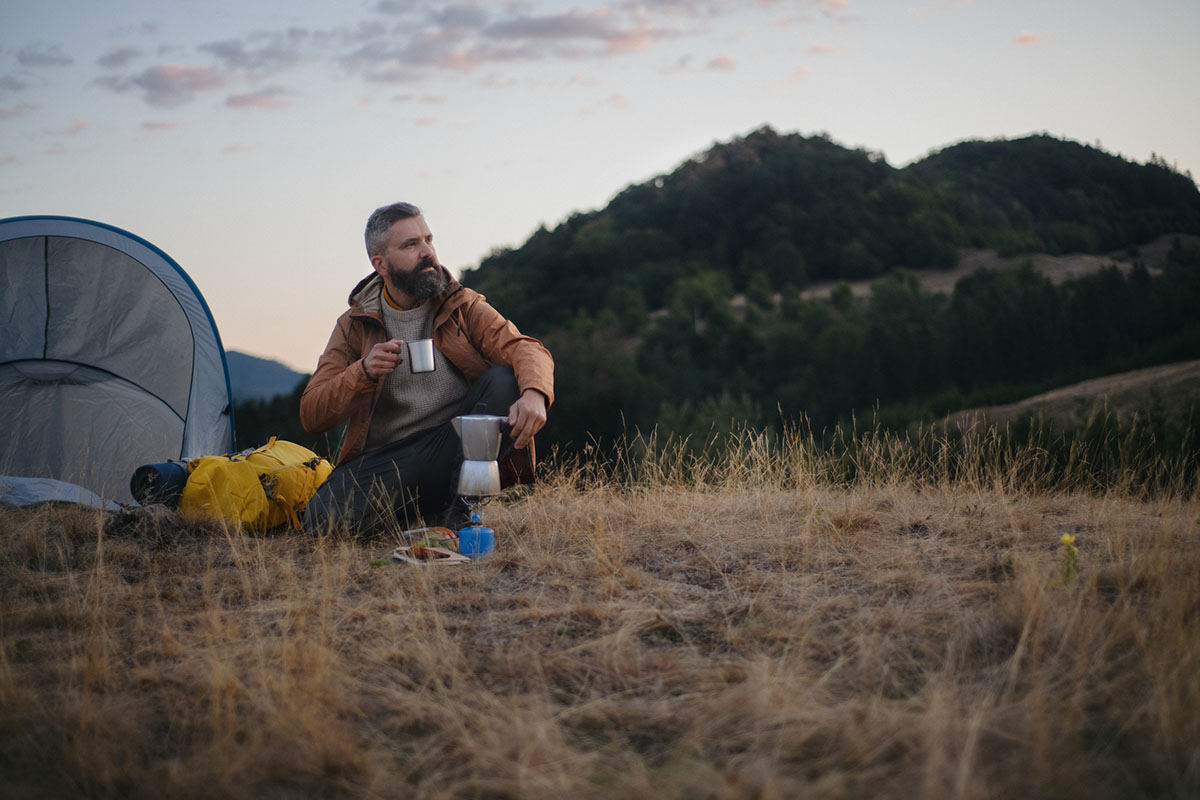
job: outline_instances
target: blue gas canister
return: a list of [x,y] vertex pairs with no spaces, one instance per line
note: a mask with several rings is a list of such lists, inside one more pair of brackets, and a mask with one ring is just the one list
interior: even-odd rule
[[481,515],[475,511],[471,515],[471,525],[460,529],[458,533],[459,554],[474,558],[494,552],[494,530],[481,525]]

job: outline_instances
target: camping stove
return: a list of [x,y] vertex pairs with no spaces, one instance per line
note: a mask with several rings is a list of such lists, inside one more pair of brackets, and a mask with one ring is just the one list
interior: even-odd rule
[[494,548],[494,531],[482,525],[483,507],[501,490],[497,458],[500,450],[502,431],[507,424],[506,417],[478,414],[454,417],[452,423],[462,442],[464,460],[461,465],[457,493],[470,511],[470,525],[459,530],[459,547],[462,554],[474,557],[492,552]]

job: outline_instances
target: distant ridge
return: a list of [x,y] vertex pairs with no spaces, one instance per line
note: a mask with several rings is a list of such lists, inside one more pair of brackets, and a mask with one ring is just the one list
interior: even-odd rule
[[1107,413],[1123,424],[1130,424],[1136,416],[1145,424],[1148,415],[1183,426],[1200,407],[1200,359],[1128,371],[1083,381],[1040,394],[1015,403],[972,409],[953,413],[942,420],[942,425],[954,425],[964,430],[979,424],[1004,425],[1032,417],[1052,421],[1061,429],[1076,429],[1083,426],[1094,415]]
[[226,351],[226,358],[229,370],[232,392],[235,403],[253,400],[266,400],[281,395],[290,394],[305,375],[292,369],[277,361],[258,357],[236,351]]

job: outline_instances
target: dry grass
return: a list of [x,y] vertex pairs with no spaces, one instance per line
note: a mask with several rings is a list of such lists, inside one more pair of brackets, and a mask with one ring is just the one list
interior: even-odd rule
[[[396,543],[334,535],[255,537],[153,509],[106,516],[67,508],[4,512],[0,517],[0,778],[7,797],[86,796],[191,797],[949,797],[1195,797],[1200,793],[1200,509],[1194,486],[1147,496],[1038,485],[1038,453],[976,459],[974,467],[925,461],[884,440],[853,455],[853,481],[797,438],[781,449],[745,434],[713,465],[656,445],[602,461],[604,469],[562,466],[533,492],[489,507],[486,521],[497,530],[497,553],[466,567],[374,566]],[[1062,534],[1076,536],[1079,577],[1064,579]]]

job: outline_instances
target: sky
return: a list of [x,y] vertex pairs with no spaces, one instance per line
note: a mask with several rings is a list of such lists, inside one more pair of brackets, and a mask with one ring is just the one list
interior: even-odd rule
[[204,293],[226,348],[272,358],[300,371],[311,372],[354,283],[370,271],[361,232],[372,209],[401,199],[422,206],[442,262],[457,275],[497,248],[518,247],[540,226],[555,227],[573,213],[599,209],[625,187],[669,172],[693,155],[767,125],[782,133],[825,134],[841,145],[875,151],[897,168],[959,141],[1049,133],[1144,163],[1154,155],[1200,178],[1200,0],[563,0],[436,3],[416,0],[4,0],[0,7],[0,217],[47,214],[82,217],[127,230],[153,243],[179,263]]

